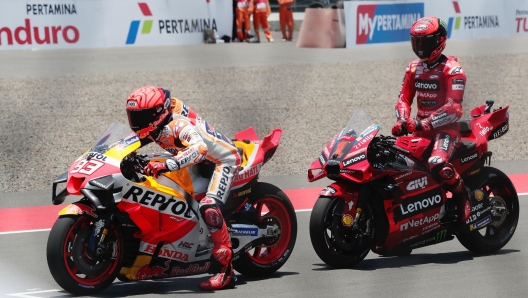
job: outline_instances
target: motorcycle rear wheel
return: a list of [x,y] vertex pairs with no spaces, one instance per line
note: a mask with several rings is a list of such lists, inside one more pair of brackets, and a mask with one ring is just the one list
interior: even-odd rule
[[461,244],[470,251],[479,254],[490,254],[499,250],[507,244],[513,235],[517,226],[519,215],[519,202],[517,193],[510,179],[504,173],[497,169],[490,167],[484,167],[476,177],[469,179],[465,179],[467,184],[469,184],[472,190],[480,189],[486,193],[490,198],[497,197],[504,203],[508,213],[497,226],[493,226],[494,217],[492,217],[492,223],[485,228],[468,233],[463,233],[456,235]]
[[271,184],[260,182],[253,188],[250,202],[257,211],[257,215],[261,222],[265,222],[271,225],[277,225],[281,232],[277,237],[264,244],[258,246],[241,255],[239,259],[233,262],[235,270],[246,276],[253,277],[262,277],[270,275],[275,272],[283,266],[291,255],[296,241],[297,231],[297,223],[296,214],[291,202],[281,189]]
[[[371,244],[371,238],[366,236],[360,237],[359,232],[343,226],[340,222],[346,202],[342,198],[336,197],[320,197],[316,202],[312,211],[310,219],[310,236],[313,248],[321,260],[331,267],[338,268],[350,268],[354,266],[364,259],[370,250]],[[367,210],[367,214],[371,214],[370,210]],[[373,220],[370,216],[367,220]]]
[[71,293],[77,295],[92,295],[100,292],[109,286],[115,279],[121,268],[123,256],[122,236],[119,230],[112,227],[107,235],[107,239],[112,247],[112,255],[104,257],[89,257],[86,251],[93,223],[91,218],[83,216],[69,217],[59,217],[51,229],[47,244],[47,261],[49,269],[54,279],[62,288]]

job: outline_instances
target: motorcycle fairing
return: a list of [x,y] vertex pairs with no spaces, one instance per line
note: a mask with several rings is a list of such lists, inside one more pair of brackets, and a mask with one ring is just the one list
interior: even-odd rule
[[349,227],[351,226],[356,215],[359,197],[359,190],[357,185],[347,185],[344,183],[336,182],[324,188],[320,193],[320,197],[339,197],[343,199],[345,205],[344,212],[342,216],[341,223],[345,226]]
[[207,273],[211,266],[211,262],[208,260],[199,261],[190,263],[185,263],[163,258],[155,259],[154,264],[150,265],[153,259],[151,255],[138,255],[131,267],[122,267],[120,273],[122,275],[131,280],[143,280],[157,278],[193,275]]
[[[382,246],[389,251],[395,249],[398,245],[423,236],[441,227],[438,221],[440,211],[446,199],[445,194],[440,185],[432,180],[427,188],[410,194],[406,196],[397,198],[392,200],[383,200],[384,209],[389,225],[389,231]],[[403,185],[413,185],[422,178],[414,180],[410,179]],[[413,175],[408,177],[418,177]],[[397,195],[397,190],[393,195]],[[431,176],[425,177],[432,178]]]
[[185,194],[179,193],[173,189],[157,183],[155,179],[147,176],[145,182],[131,184],[123,186],[123,198],[117,206],[118,209],[129,214],[132,221],[137,225],[140,230],[135,236],[146,242],[156,245],[163,239],[164,241],[173,242],[179,239],[185,235],[197,225],[198,220],[191,208],[185,199]]
[[58,213],[59,217],[61,216],[76,215],[80,215],[85,214],[93,218],[98,218],[98,216],[95,212],[96,208],[87,205],[81,202],[77,202],[70,204],[64,208]]
[[336,180],[340,178],[351,180],[360,183],[370,178],[372,174],[369,170],[369,165],[367,159],[367,148],[369,143],[377,134],[380,128],[380,125],[369,125],[358,137],[354,129],[344,129],[339,133],[328,143],[319,156],[311,165],[308,171],[308,179],[310,182],[318,180],[326,175],[328,178]]

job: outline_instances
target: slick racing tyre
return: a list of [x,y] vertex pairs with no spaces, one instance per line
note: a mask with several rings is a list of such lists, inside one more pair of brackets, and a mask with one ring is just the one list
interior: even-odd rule
[[479,173],[474,177],[465,179],[467,185],[473,190],[480,189],[486,193],[492,207],[491,223],[485,228],[468,233],[461,233],[456,236],[461,244],[470,251],[480,254],[490,254],[499,250],[507,244],[513,235],[516,229],[519,217],[519,201],[517,193],[510,179],[504,173],[497,169],[490,167],[483,167]]
[[113,282],[120,270],[123,256],[122,236],[119,230],[112,225],[107,235],[105,240],[107,251],[99,255],[90,255],[87,250],[88,242],[93,229],[93,223],[91,218],[85,216],[67,217],[59,217],[51,229],[47,244],[47,260],[49,269],[54,279],[62,288],[71,293],[77,295],[92,295],[98,293],[106,288]]
[[255,277],[260,277],[267,276],[275,272],[285,264],[292,252],[296,241],[297,231],[297,223],[296,214],[291,202],[284,192],[277,187],[271,184],[259,182],[253,189],[250,199],[251,203],[256,210],[260,222],[269,225],[274,225],[278,226],[280,233],[271,239],[241,255],[239,259],[233,262],[235,270],[246,276]]
[[364,235],[368,225],[373,226],[372,219],[372,213],[370,208],[364,208],[360,223],[360,229],[356,230],[342,225],[341,221],[345,205],[345,201],[338,197],[320,197],[316,202],[311,214],[309,228],[312,245],[319,258],[328,265],[337,268],[349,268],[354,266],[365,258],[370,251],[371,241],[370,235]]

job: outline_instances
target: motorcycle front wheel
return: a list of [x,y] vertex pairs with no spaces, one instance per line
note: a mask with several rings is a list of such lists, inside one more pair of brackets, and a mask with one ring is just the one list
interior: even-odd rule
[[354,266],[364,259],[369,252],[372,241],[370,235],[365,235],[365,232],[373,225],[370,208],[364,208],[361,222],[360,229],[355,230],[350,227],[345,227],[341,222],[345,206],[345,202],[342,198],[336,197],[320,197],[316,202],[311,214],[309,228],[312,245],[319,258],[328,265],[337,268],[349,268]]
[[280,231],[277,236],[262,244],[261,244],[241,255],[239,259],[233,262],[235,270],[246,276],[255,277],[260,277],[267,276],[275,272],[286,263],[292,252],[296,241],[297,231],[297,223],[296,214],[291,202],[281,189],[271,184],[259,182],[253,189],[250,201],[253,206],[256,210],[260,222],[269,225],[276,225]]
[[105,241],[107,249],[105,253],[98,255],[91,255],[87,250],[89,239],[94,227],[91,218],[84,216],[59,217],[51,229],[47,244],[47,260],[49,269],[54,279],[62,288],[71,293],[77,295],[92,295],[100,292],[109,286],[115,279],[121,268],[123,256],[123,239],[119,230],[112,224]]

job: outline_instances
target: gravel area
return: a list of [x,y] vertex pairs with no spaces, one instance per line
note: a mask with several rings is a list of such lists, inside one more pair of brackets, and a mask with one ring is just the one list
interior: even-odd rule
[[[261,137],[276,127],[283,128],[282,142],[272,160],[263,168],[262,175],[303,174],[326,143],[345,124],[355,109],[362,108],[381,126],[383,134],[388,134],[394,121],[394,108],[404,71],[409,60],[398,59],[389,61],[354,61],[350,62],[217,68],[167,71],[62,76],[27,78],[0,78],[0,192],[7,192],[51,189],[51,182],[68,168],[71,163],[92,144],[111,122],[126,122],[125,98],[133,90],[144,85],[158,85],[170,89],[174,95],[183,100],[214,126],[229,135],[252,125]],[[464,103],[465,115],[473,107],[484,103],[488,99],[494,99],[497,106],[510,105],[510,132],[500,139],[489,142],[495,160],[525,160],[528,152],[526,123],[528,114],[526,95],[528,91],[527,54],[510,54],[480,57],[458,56],[468,76]],[[155,147],[149,145],[149,150],[160,151]]]

